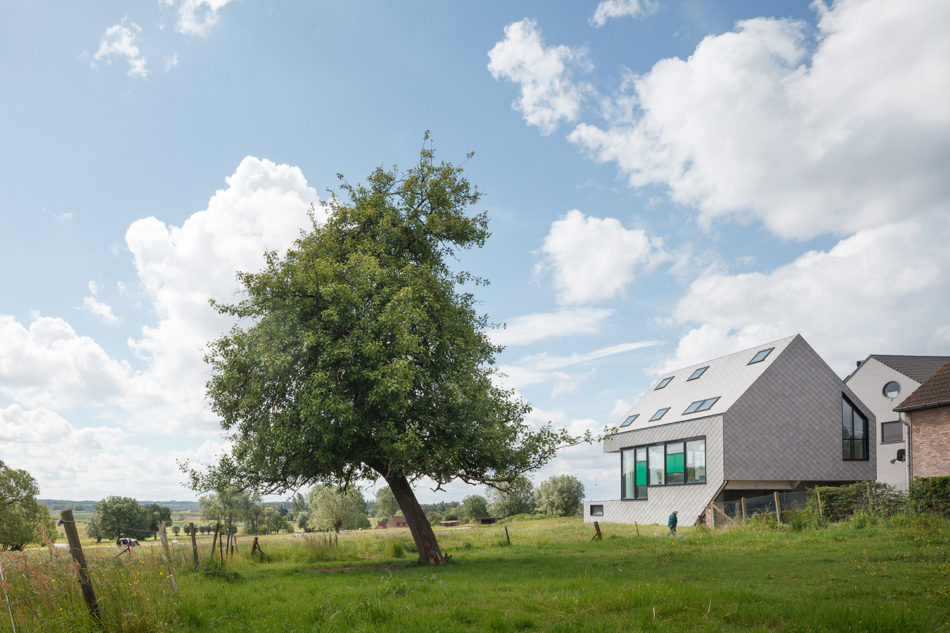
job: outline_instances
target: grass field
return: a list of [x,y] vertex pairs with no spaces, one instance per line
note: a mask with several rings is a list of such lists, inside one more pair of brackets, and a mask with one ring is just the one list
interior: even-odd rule
[[[408,531],[394,530],[342,534],[337,545],[318,538],[271,537],[263,541],[267,562],[248,557],[250,539],[241,537],[239,552],[223,569],[206,561],[198,572],[187,562],[192,553],[183,538],[175,554],[180,595],[173,594],[156,549],[142,548],[135,560],[100,558],[99,585],[121,585],[123,593],[100,588],[106,631],[161,631],[306,632],[319,631],[677,631],[950,631],[950,522],[930,517],[897,518],[882,522],[866,518],[819,529],[787,532],[743,528],[713,533],[686,529],[674,540],[665,536],[665,528],[624,526],[605,524],[605,540],[591,542],[592,527],[574,519],[509,522],[510,547],[503,526],[443,529],[437,533],[451,563],[437,568],[415,566]],[[89,623],[80,599],[51,604],[52,613],[32,603],[39,616],[30,620],[18,604],[13,610],[28,630],[61,631],[85,630]],[[56,581],[76,585],[66,572]],[[109,611],[117,609],[131,615],[115,617]],[[208,543],[199,552],[206,559]]]

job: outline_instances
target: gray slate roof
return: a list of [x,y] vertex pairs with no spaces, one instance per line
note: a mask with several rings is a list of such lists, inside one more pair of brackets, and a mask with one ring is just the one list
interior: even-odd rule
[[950,405],[950,362],[947,362],[893,410],[898,411],[909,411]]
[[901,355],[888,355],[872,354],[868,358],[873,358],[919,383],[923,383],[942,367],[945,363],[950,362],[950,356],[923,356]]

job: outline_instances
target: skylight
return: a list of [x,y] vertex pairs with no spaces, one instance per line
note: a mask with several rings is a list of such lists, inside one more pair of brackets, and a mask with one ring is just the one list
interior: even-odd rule
[[762,361],[775,349],[773,347],[758,351],[748,363],[749,364],[754,364]]
[[669,407],[665,407],[658,410],[652,416],[649,421],[658,421],[669,411]]
[[621,423],[619,428],[623,428],[628,426],[632,424],[637,418],[639,414],[633,414],[628,417]]
[[665,378],[664,378],[659,382],[655,388],[655,390],[663,389],[664,388],[671,382],[674,377],[675,376],[669,376]]
[[683,415],[697,412],[708,411],[720,399],[720,395],[715,397],[709,398],[692,402],[683,413]]
[[694,380],[700,378],[708,368],[710,366],[705,366],[695,370],[690,376],[687,380],[688,381]]

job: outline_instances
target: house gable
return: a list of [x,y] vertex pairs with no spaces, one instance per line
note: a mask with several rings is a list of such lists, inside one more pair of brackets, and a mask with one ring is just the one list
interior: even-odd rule
[[[726,480],[788,480],[833,481],[874,480],[876,471],[876,422],[873,414],[820,357],[801,336],[796,336],[773,362],[728,411],[723,424],[723,475]],[[868,460],[847,461],[842,458],[841,425],[842,394],[868,419]]]

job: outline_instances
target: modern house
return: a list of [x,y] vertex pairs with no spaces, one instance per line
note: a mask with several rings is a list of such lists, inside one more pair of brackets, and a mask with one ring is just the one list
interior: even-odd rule
[[872,412],[877,420],[878,441],[877,452],[877,481],[893,486],[900,490],[907,490],[910,463],[907,458],[907,447],[905,426],[895,408],[905,398],[930,378],[941,366],[950,361],[950,356],[925,356],[872,354],[862,361],[858,361],[856,370],[844,380],[848,386]]
[[939,369],[894,409],[906,416],[909,429],[909,463],[912,477],[950,476],[950,361]]
[[637,402],[620,423],[617,432],[604,440],[604,452],[619,454],[619,499],[585,502],[585,519],[629,523],[664,523],[671,511],[678,510],[681,524],[692,525],[710,503],[824,485],[876,479],[876,417],[799,334],[662,375]]

